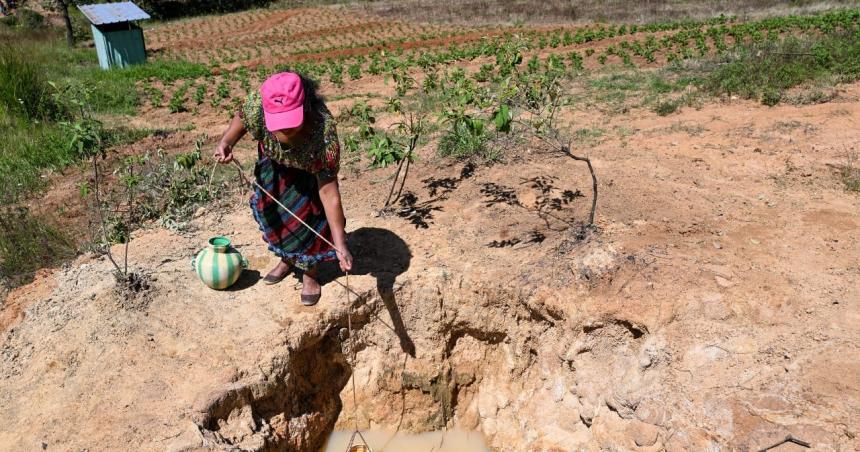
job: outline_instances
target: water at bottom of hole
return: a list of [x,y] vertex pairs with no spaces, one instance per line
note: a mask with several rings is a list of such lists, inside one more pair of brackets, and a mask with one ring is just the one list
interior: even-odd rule
[[[461,430],[438,431],[415,434],[382,430],[362,430],[361,433],[367,441],[373,452],[404,452],[490,452],[481,433]],[[353,431],[333,431],[321,452],[345,452]],[[362,444],[357,434],[353,444]]]

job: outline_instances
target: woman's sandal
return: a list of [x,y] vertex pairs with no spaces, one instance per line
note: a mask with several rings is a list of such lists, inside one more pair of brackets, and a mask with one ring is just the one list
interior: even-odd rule
[[301,294],[301,303],[305,306],[312,306],[318,303],[321,297],[321,293],[316,294]]
[[[321,292],[322,288],[320,285],[320,293],[314,294],[301,294],[300,299],[302,304],[306,306],[312,306],[318,303],[321,297]],[[315,268],[309,275],[307,271],[302,277],[307,276],[315,280],[316,280],[317,274]]]
[[290,265],[290,267],[285,272],[278,276],[271,276],[271,272],[263,278],[263,282],[267,285],[272,285],[276,284],[280,282],[284,279],[294,270],[294,266]]

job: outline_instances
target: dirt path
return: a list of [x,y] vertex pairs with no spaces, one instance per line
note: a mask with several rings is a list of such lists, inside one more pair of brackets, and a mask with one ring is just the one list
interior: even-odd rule
[[[860,196],[844,190],[836,168],[845,163],[847,149],[860,143],[860,83],[846,86],[834,101],[820,105],[766,107],[742,100],[663,117],[639,109],[619,117],[581,110],[564,120],[573,128],[600,128],[605,133],[587,148],[600,179],[599,234],[582,244],[571,233],[570,222],[584,218],[588,202],[588,174],[581,165],[523,147],[507,164],[464,170],[463,164],[441,165],[426,147],[407,185],[416,205],[407,218],[373,215],[386,196],[384,178],[391,170],[344,173],[342,183],[358,271],[352,279],[358,290],[360,420],[417,431],[447,425],[481,430],[496,450],[595,450],[612,446],[626,450],[761,449],[791,434],[821,450],[857,450],[860,419],[860,319],[857,308],[860,297]],[[131,262],[155,275],[152,295],[138,300],[118,298],[112,293],[108,263],[84,257],[16,292],[18,310],[0,338],[0,450],[78,450],[159,450],[230,444],[264,451],[266,447],[309,448],[335,422],[341,403],[335,396],[350,375],[335,337],[345,321],[343,278],[331,275],[319,308],[301,308],[291,283],[270,287],[254,280],[273,263],[243,202],[234,210],[200,217],[193,232],[140,231],[132,244]],[[235,292],[211,292],[194,279],[187,262],[206,238],[226,233],[250,260],[252,269]]]

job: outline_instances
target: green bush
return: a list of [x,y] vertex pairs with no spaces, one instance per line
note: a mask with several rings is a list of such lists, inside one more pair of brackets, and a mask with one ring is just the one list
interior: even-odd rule
[[17,25],[17,19],[14,15],[10,15],[8,16],[0,16],[0,26],[9,27],[9,28],[14,27]]
[[45,22],[44,16],[32,10],[26,9],[19,9],[16,14],[16,25],[20,28],[32,30],[44,26]]

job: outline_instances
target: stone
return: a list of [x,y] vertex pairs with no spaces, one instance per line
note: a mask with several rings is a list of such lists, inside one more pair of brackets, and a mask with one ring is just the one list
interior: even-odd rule
[[635,414],[636,419],[646,423],[658,426],[665,425],[669,419],[668,411],[663,406],[657,402],[652,400],[647,399],[640,402],[636,409]]
[[729,288],[733,286],[734,284],[728,279],[722,276],[716,274],[715,279],[715,280],[718,286],[722,288]]
[[659,428],[653,425],[639,421],[634,420],[627,423],[626,433],[633,441],[636,446],[643,447],[648,447],[653,445],[657,442],[659,435]]

